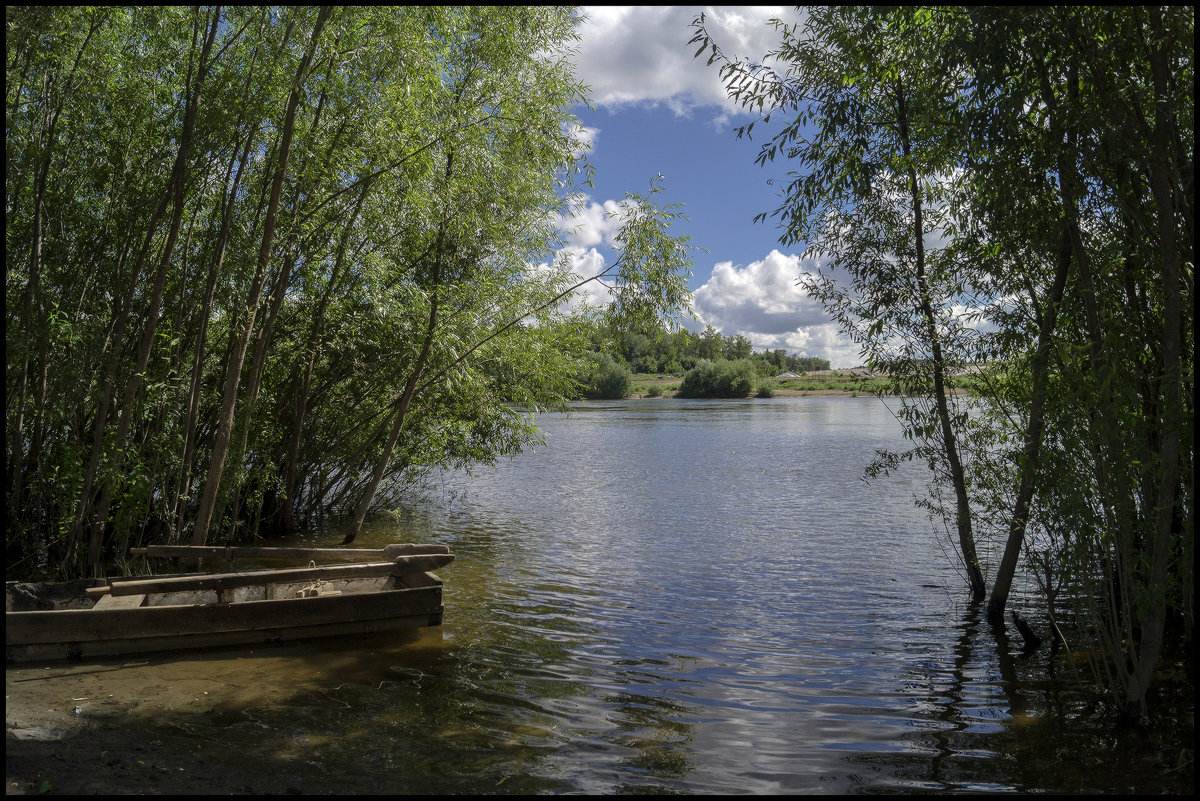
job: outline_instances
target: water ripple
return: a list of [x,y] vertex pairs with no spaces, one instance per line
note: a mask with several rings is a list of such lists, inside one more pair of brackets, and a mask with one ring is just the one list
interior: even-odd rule
[[[903,446],[895,421],[880,403],[866,398],[745,403],[657,402],[582,405],[570,416],[542,416],[548,446],[491,468],[444,476],[439,491],[407,513],[414,530],[381,532],[379,541],[437,539],[450,545],[458,559],[440,573],[446,581],[445,641],[419,669],[395,667],[393,695],[416,693],[439,714],[437,750],[458,770],[536,777],[540,784],[505,783],[505,788],[579,792],[988,792],[1026,786],[1007,756],[1016,686],[998,667],[995,646],[963,607],[958,574],[910,498],[924,479],[918,466],[866,487],[858,478],[877,447]],[[404,731],[423,731],[414,718]]]

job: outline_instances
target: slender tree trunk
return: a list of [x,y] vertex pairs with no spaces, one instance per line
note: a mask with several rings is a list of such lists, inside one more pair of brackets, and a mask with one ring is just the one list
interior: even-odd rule
[[[31,245],[29,278],[24,293],[23,310],[26,329],[36,332],[36,358],[31,360],[27,354],[22,360],[13,436],[11,440],[12,456],[9,465],[13,486],[10,496],[10,523],[23,517],[26,511],[23,496],[25,475],[41,476],[40,451],[50,348],[40,281],[44,240],[45,202],[46,187],[53,156],[58,121],[75,88],[74,81],[92,38],[101,25],[101,13],[93,14],[88,32],[74,58],[69,72],[62,82],[59,101],[50,114],[54,82],[48,74],[43,76],[41,98],[44,103],[38,148],[40,156],[34,181],[33,211],[34,227]],[[32,433],[28,436],[23,425],[31,367],[38,375],[34,398],[35,420]],[[11,198],[9,220],[14,219],[22,181],[12,181],[13,191]],[[11,97],[9,120],[23,94],[21,87],[27,78],[23,70],[17,93]],[[7,175],[11,176],[12,149],[6,149]],[[26,437],[31,441],[29,459],[24,458]],[[30,510],[37,514],[45,514],[47,510]]]
[[[357,505],[350,529],[344,540],[344,545],[352,542],[358,535],[372,503],[376,492],[393,454],[430,353],[438,322],[439,294],[444,254],[446,219],[442,220],[438,235],[429,297],[430,309],[425,335],[420,352],[407,381],[399,402],[391,432],[370,479]],[[453,150],[447,152],[446,171],[446,182],[449,187],[453,172]],[[443,214],[450,215],[450,210],[446,209]]]
[[934,392],[942,434],[943,449],[949,465],[952,482],[956,497],[956,524],[961,552],[967,572],[972,598],[976,602],[982,601],[986,593],[986,586],[979,566],[963,467],[960,458],[949,412],[945,382],[945,362],[931,301],[926,266],[923,225],[923,213],[919,184],[910,151],[910,137],[905,96],[902,84],[897,80],[897,107],[902,154],[906,164],[914,218],[914,241],[916,249],[916,275],[920,293],[920,309],[926,323],[932,353]]
[[343,229],[329,280],[312,320],[306,347],[307,357],[303,373],[299,378],[292,408],[291,424],[283,461],[283,495],[280,525],[289,532],[298,526],[295,519],[298,458],[312,377],[319,350],[319,340],[324,324],[326,310],[342,271],[347,245],[370,187],[368,182],[360,193],[349,221]]
[[[94,483],[104,451],[104,437],[115,392],[119,369],[124,350],[124,331],[136,287],[137,272],[126,286],[124,296],[113,299],[113,320],[111,327],[112,352],[101,385],[100,396],[92,427],[91,445],[78,503],[68,534],[63,560],[60,569],[66,577],[71,575],[76,554],[76,547],[86,521],[90,515],[94,492]],[[124,257],[124,252],[118,262],[118,272]],[[140,268],[140,262],[134,269]]]
[[[48,107],[44,110],[42,132],[45,138],[39,145],[42,155],[34,185],[33,208],[33,232],[29,262],[29,274],[22,305],[26,330],[35,332],[35,345],[32,359],[27,352],[22,362],[14,435],[11,440],[12,454],[9,471],[14,484],[10,498],[10,524],[13,519],[20,521],[30,514],[37,514],[39,510],[26,509],[24,478],[26,474],[37,475],[35,452],[40,435],[36,423],[31,436],[25,429],[25,410],[31,371],[38,374],[38,388],[34,393],[35,416],[44,403],[45,379],[49,348],[40,276],[42,263],[43,235],[45,208],[44,196],[52,156],[56,125],[61,110],[61,106],[50,116]],[[43,79],[43,94],[48,98],[51,82],[48,76]],[[26,439],[31,442],[26,456]]]
[[994,581],[987,607],[987,620],[993,625],[1003,625],[1004,613],[1027,527],[1028,516],[1034,493],[1044,429],[1044,409],[1046,398],[1049,357],[1060,303],[1064,294],[1071,257],[1070,242],[1065,236],[1061,253],[1045,309],[1039,322],[1038,342],[1031,367],[1032,377],[1031,401],[1024,439],[1025,445],[1019,469],[1019,482],[1004,553]]
[[[184,500],[190,491],[193,452],[195,448],[202,380],[202,369],[212,305],[218,278],[221,274],[233,227],[233,210],[258,127],[257,122],[249,128],[239,157],[231,161],[223,183],[220,228],[209,272],[197,333],[197,340],[193,356],[188,401],[184,425],[184,442],[172,517],[174,521],[172,536],[177,537],[184,527],[186,505]],[[254,77],[259,53],[256,48],[243,90],[247,94]]]
[[[255,337],[255,344],[247,378],[239,423],[235,428],[238,434],[236,445],[230,446],[235,464],[244,458],[257,409],[257,401],[261,385],[261,378],[271,337],[274,322],[279,312],[299,254],[293,253],[281,268],[269,296],[269,303]],[[239,524],[242,486],[235,488],[231,505],[235,529]],[[257,531],[257,525],[251,531]]]
[[[1182,311],[1179,260],[1170,176],[1169,156],[1171,149],[1169,138],[1170,115],[1169,72],[1160,9],[1152,8],[1148,11],[1155,41],[1149,52],[1155,98],[1155,121],[1151,136],[1150,163],[1151,188],[1154,200],[1163,292],[1162,393],[1162,432],[1160,445],[1154,526],[1150,547],[1149,587],[1161,590],[1165,586],[1172,545],[1172,529],[1178,485],[1182,423],[1181,362]],[[1167,601],[1166,593],[1159,591],[1153,598],[1142,622],[1142,636],[1125,698],[1125,715],[1139,719],[1146,711],[1146,695],[1153,680],[1163,646]]]
[[350,530],[342,544],[348,544],[356,538],[367,515],[376,492],[389,463],[403,428],[422,373],[426,365],[436,331],[438,316],[438,288],[435,281],[430,300],[430,312],[422,348],[406,383],[404,392],[399,402],[390,434],[370,480],[356,508]]
[[221,226],[209,269],[197,330],[197,337],[192,360],[189,391],[184,423],[184,440],[179,474],[171,517],[175,520],[174,531],[182,531],[184,516],[184,499],[188,493],[191,482],[191,462],[195,445],[203,371],[203,361],[212,306],[218,277],[221,273],[232,228],[232,210],[253,137],[248,134],[232,184],[227,194],[223,194]]
[[214,13],[198,59],[194,82],[190,82],[179,144],[170,182],[169,194],[173,200],[173,209],[167,239],[156,270],[142,334],[136,356],[136,367],[126,384],[116,435],[117,449],[110,477],[104,483],[89,541],[88,556],[93,575],[102,576],[101,554],[102,538],[109,507],[126,447],[125,443],[137,398],[140,392],[159,320],[159,312],[167,274],[177,241],[185,204],[185,187],[194,127],[205,77],[209,67],[208,59],[218,30],[220,13],[219,8]]
[[[1113,514],[1112,525],[1118,564],[1113,568],[1117,575],[1131,570],[1134,562],[1133,541],[1138,519],[1134,502],[1114,481],[1110,471],[1116,466],[1122,452],[1121,441],[1122,433],[1117,420],[1111,377],[1114,369],[1104,344],[1105,329],[1094,279],[1091,257],[1085,242],[1079,217],[1078,200],[1084,194],[1076,162],[1078,146],[1068,140],[1068,135],[1062,124],[1057,98],[1052,88],[1045,62],[1039,59],[1038,66],[1044,101],[1050,110],[1049,125],[1051,140],[1058,145],[1056,159],[1063,217],[1078,272],[1078,289],[1083,308],[1089,360],[1094,388],[1095,427],[1099,433],[1093,457],[1102,506]],[[1077,93],[1077,67],[1072,63],[1067,74],[1068,86],[1073,96]],[[1133,632],[1128,631],[1123,636],[1128,640]],[[1121,582],[1125,590],[1127,582]]]
[[306,51],[296,72],[285,113],[279,152],[276,159],[276,169],[265,219],[255,278],[252,284],[247,303],[247,320],[237,337],[227,365],[226,377],[223,389],[221,411],[208,473],[200,499],[192,540],[193,545],[203,545],[206,541],[232,436],[235,408],[243,362],[252,332],[273,243],[275,224],[300,98],[300,91],[322,30],[332,10],[330,6],[323,6],[320,10]]
[[[1050,111],[1049,126],[1051,140],[1058,145],[1057,160],[1059,191],[1065,223],[1078,273],[1078,287],[1083,309],[1090,370],[1094,386],[1086,389],[1092,396],[1091,406],[1095,411],[1093,427],[1098,433],[1091,454],[1102,508],[1112,517],[1106,522],[1110,529],[1115,555],[1107,577],[1104,646],[1128,698],[1133,671],[1138,670],[1139,656],[1131,647],[1136,638],[1134,630],[1141,627],[1140,612],[1129,596],[1135,576],[1138,515],[1134,500],[1112,477],[1112,470],[1128,469],[1121,465],[1123,433],[1118,423],[1117,405],[1112,386],[1113,365],[1104,343],[1106,329],[1101,315],[1091,259],[1085,243],[1079,217],[1078,200],[1084,192],[1076,163],[1078,147],[1064,129],[1046,64],[1039,58],[1038,67],[1045,102]],[[1077,66],[1071,63],[1067,76],[1068,89],[1073,100],[1077,92]]]

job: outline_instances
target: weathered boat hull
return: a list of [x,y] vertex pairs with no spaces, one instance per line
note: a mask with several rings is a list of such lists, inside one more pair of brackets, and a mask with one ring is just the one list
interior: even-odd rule
[[6,612],[6,663],[66,659],[81,659],[205,648],[254,645],[315,638],[362,635],[440,625],[444,611],[441,580],[430,572],[383,578],[374,582],[347,581],[334,584],[337,590],[310,597],[295,597],[300,584],[263,586],[255,599],[254,588],[245,588],[240,598],[222,604],[214,594],[211,602],[189,602],[186,593],[149,595],[135,607],[85,608]]

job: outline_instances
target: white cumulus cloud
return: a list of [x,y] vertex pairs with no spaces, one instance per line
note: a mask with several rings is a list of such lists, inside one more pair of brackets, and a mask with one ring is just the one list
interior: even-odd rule
[[560,228],[571,246],[586,248],[611,244],[612,238],[621,222],[615,214],[621,209],[617,201],[611,199],[598,203],[585,197],[572,210],[570,216],[561,219]]
[[[605,257],[595,248],[585,248],[574,246],[568,246],[559,252],[559,258],[566,260],[570,271],[582,280],[598,276],[605,269],[606,263]],[[608,287],[603,281],[595,280],[584,283],[565,304],[566,309],[571,310],[578,309],[584,302],[592,308],[603,308],[608,306],[614,299]]]
[[709,323],[727,336],[741,334],[747,337],[757,349],[783,349],[801,356],[816,356],[829,359],[833,367],[857,366],[862,361],[858,347],[842,334],[824,311],[819,301],[809,296],[798,281],[803,273],[815,273],[818,262],[772,250],[768,255],[743,267],[725,261],[714,265],[710,279],[694,292],[694,305],[700,328]]
[[[828,359],[833,367],[852,367],[863,363],[858,347],[841,333],[818,302],[799,285],[801,274],[817,272],[819,261],[773,250],[763,258],[741,267],[727,261],[714,264],[710,278],[694,292],[693,306],[697,319],[687,326],[700,331],[709,323],[727,336],[741,334],[750,339],[756,350],[781,348],[801,356],[815,356]],[[575,208],[572,215],[559,221],[568,243],[556,253],[556,259],[580,280],[601,274],[608,262],[602,250],[610,248],[620,220],[608,213],[620,209],[616,200],[597,202],[585,197]],[[563,306],[564,310],[576,309],[584,302],[593,307],[606,307],[613,299],[603,281],[586,282]],[[550,264],[542,264],[539,269],[550,269]]]
[[[536,269],[545,272],[555,269],[565,270],[579,281],[599,276],[609,263],[602,249],[609,249],[620,222],[614,213],[620,208],[616,200],[597,202],[586,196],[582,196],[571,208],[569,214],[559,217],[558,226],[563,233],[565,243],[554,255],[554,267],[549,263],[538,264]],[[612,294],[603,280],[591,280],[584,284],[561,304],[561,310],[568,312],[577,310],[585,303],[592,307],[605,307],[613,301]]]
[[679,115],[687,115],[693,106],[717,104],[728,114],[738,109],[728,99],[716,66],[706,66],[707,54],[693,59],[697,46],[687,46],[694,32],[690,25],[703,11],[707,30],[727,55],[760,58],[778,42],[778,35],[768,23],[772,17],[795,22],[797,11],[781,6],[728,6],[706,7],[676,6],[593,6],[582,9],[588,18],[581,30],[582,38],[576,60],[579,78],[591,87],[590,97],[597,105],[616,106],[638,103],[663,104]]

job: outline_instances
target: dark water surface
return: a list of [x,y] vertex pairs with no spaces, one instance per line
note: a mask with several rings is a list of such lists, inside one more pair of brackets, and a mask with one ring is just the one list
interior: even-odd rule
[[[911,502],[926,478],[918,465],[867,486],[858,479],[877,447],[903,447],[897,423],[877,399],[807,398],[717,402],[654,400],[582,404],[570,415],[541,415],[548,446],[493,467],[448,476],[423,499],[367,530],[355,545],[374,548],[395,540],[447,543],[458,559],[442,571],[447,611],[442,629],[348,646],[328,643],[127,664],[105,675],[55,668],[64,691],[102,695],[119,680],[162,689],[155,709],[124,710],[131,725],[170,725],[212,753],[258,760],[298,789],[359,792],[814,793],[964,791],[1173,792],[1184,785],[1139,736],[1070,722],[1085,701],[1063,691],[1072,667],[1064,655],[1019,656],[1019,642],[1001,644],[971,608],[945,538]],[[337,542],[333,527],[312,545]]]

